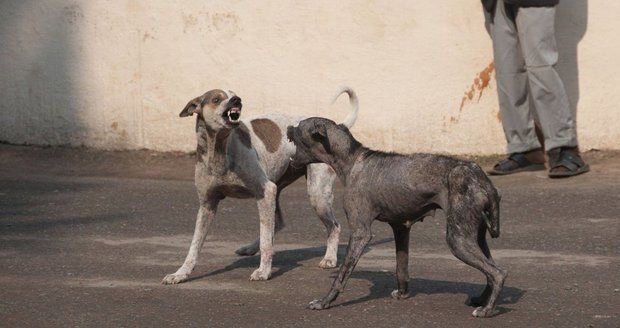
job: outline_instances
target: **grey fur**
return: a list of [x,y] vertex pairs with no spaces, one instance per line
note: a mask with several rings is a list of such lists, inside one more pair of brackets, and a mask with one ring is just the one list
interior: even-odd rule
[[351,232],[346,256],[328,294],[324,298],[310,303],[310,309],[327,309],[343,289],[350,275],[371,238],[371,224],[375,219],[391,225],[395,239],[397,255],[397,288],[391,295],[397,299],[408,298],[408,258],[410,225],[434,213],[435,209],[441,209],[446,213],[447,221],[446,239],[452,253],[462,261],[484,273],[487,279],[487,285],[481,296],[470,299],[470,304],[478,306],[472,314],[477,317],[493,316],[496,302],[507,274],[505,270],[496,265],[492,258],[486,242],[487,228],[493,237],[499,237],[499,195],[489,179],[475,163],[464,161],[449,157],[426,154],[403,155],[370,150],[362,145],[354,138],[346,127],[324,118],[310,118],[300,122],[297,127],[288,126],[287,135],[297,147],[297,152],[293,160],[296,165],[326,163],[332,167],[345,187],[344,206]]
[[[240,255],[253,255],[260,250],[261,259],[259,268],[252,273],[249,280],[266,280],[270,277],[273,252],[273,239],[275,232],[283,228],[283,221],[279,203],[279,195],[286,186],[305,174],[307,175],[309,198],[319,217],[326,227],[328,234],[326,254],[318,265],[323,268],[332,268],[336,266],[340,227],[334,217],[332,207],[332,191],[335,174],[327,165],[323,164],[296,167],[290,166],[290,159],[295,153],[295,146],[286,139],[284,131],[287,126],[298,123],[302,118],[280,115],[271,115],[259,118],[263,120],[270,120],[280,129],[279,140],[267,140],[271,146],[270,152],[261,138],[250,128],[252,119],[232,120],[230,113],[233,110],[241,113],[241,99],[232,92],[215,89],[191,100],[180,114],[181,118],[197,114],[196,128],[197,140],[197,160],[195,168],[195,183],[198,193],[200,207],[198,212],[194,234],[187,256],[183,264],[175,273],[166,275],[163,280],[162,284],[174,284],[186,281],[196,265],[199,252],[203,244],[210,226],[215,217],[218,204],[224,197],[243,198],[255,198],[258,205],[260,224],[260,238],[235,252]],[[358,108],[353,106],[349,122],[354,123]],[[349,87],[343,90],[357,101],[356,96]],[[279,147],[273,147],[275,142]],[[273,129],[271,122],[268,126]]]

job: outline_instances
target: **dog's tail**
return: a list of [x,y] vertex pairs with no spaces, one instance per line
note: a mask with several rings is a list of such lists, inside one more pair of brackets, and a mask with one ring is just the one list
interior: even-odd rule
[[476,176],[479,187],[483,192],[484,196],[482,201],[483,206],[482,217],[492,238],[498,238],[500,235],[500,206],[501,196],[488,177],[480,167],[476,163],[471,163],[470,166],[473,172]]
[[354,90],[347,86],[341,86],[337,93],[333,98],[331,103],[333,104],[339,97],[342,93],[347,93],[349,97],[349,101],[351,106],[351,110],[345,119],[342,124],[349,128],[349,129],[353,126],[357,119],[359,108],[359,103],[358,98]]
[[492,238],[497,238],[500,236],[499,215],[499,210],[496,211],[498,212],[492,211],[483,211],[482,215],[489,232]]
[[[464,206],[472,206],[472,210],[480,215],[480,223],[486,226],[492,238],[496,238],[500,236],[500,211],[499,204],[501,197],[497,190],[481,168],[474,163],[456,166],[450,173],[448,178],[449,182],[450,198],[466,196],[462,199],[470,203]],[[450,206],[456,206],[452,202]],[[451,209],[454,210],[465,210],[463,209]]]
[[481,168],[476,165],[480,171],[479,173],[484,180],[484,184],[483,188],[486,190],[487,198],[487,206],[483,214],[483,218],[489,230],[489,232],[492,238],[498,238],[500,235],[500,206],[501,196],[498,190],[494,186],[486,174],[482,170]]

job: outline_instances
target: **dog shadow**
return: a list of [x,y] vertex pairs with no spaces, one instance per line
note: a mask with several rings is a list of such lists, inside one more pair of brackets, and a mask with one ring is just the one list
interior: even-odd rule
[[[471,297],[478,296],[486,286],[482,284],[439,280],[420,278],[414,278],[409,280],[409,287],[410,299],[421,294],[431,295],[438,294],[462,294],[466,296],[464,299],[465,303]],[[354,271],[350,278],[359,279],[363,279],[372,283],[368,295],[357,299],[348,301],[334,305],[337,306],[348,306],[366,302],[376,299],[385,298],[391,298],[390,294],[396,287],[396,278],[394,273],[377,271]],[[513,310],[499,305],[515,304],[522,298],[526,291],[516,287],[504,286],[498,299],[496,309],[499,314],[507,313]]]
[[[420,294],[432,295],[437,294],[461,294],[465,295],[464,301],[481,293],[485,286],[484,284],[438,280],[421,278],[414,278],[409,280],[410,298]],[[357,299],[335,304],[335,306],[348,306],[383,298],[391,298],[390,293],[396,286],[396,278],[394,272],[370,271],[354,271],[350,277],[354,279],[363,279],[369,281],[372,285],[367,295]],[[274,258],[273,265],[276,270],[272,274],[272,279],[276,279],[283,274],[303,265],[303,262],[323,257],[325,250],[325,246],[278,251]],[[242,257],[223,268],[190,278],[188,281],[197,280],[242,268],[257,268],[260,262],[260,255]],[[504,286],[499,297],[496,310],[501,314],[513,311],[500,305],[516,304],[527,291],[514,287]],[[375,246],[381,245],[389,242],[393,242],[394,238],[385,238],[371,243],[363,252],[369,252]],[[346,246],[340,245],[338,255],[341,259],[345,256]],[[335,277],[338,272],[332,271],[331,278]]]
[[[324,257],[326,246],[317,247],[310,247],[306,248],[277,251],[274,257],[273,262],[274,269],[278,269],[272,272],[271,279],[274,279],[294,269],[303,265],[303,262]],[[245,268],[256,268],[260,263],[260,255],[242,257],[223,268],[219,269],[187,279],[190,281],[197,280],[235,270]],[[376,246],[390,242],[393,242],[394,238],[384,238],[370,243],[363,252],[366,253]],[[338,258],[342,259],[345,255],[346,249],[346,245],[339,245],[338,254]]]

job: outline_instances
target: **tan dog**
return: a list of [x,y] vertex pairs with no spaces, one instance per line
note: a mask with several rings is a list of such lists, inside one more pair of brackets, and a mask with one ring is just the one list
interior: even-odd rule
[[[260,266],[250,275],[250,280],[268,280],[271,273],[274,233],[284,227],[278,199],[281,191],[288,185],[305,174],[310,202],[328,231],[326,254],[319,264],[320,268],[332,268],[336,266],[340,227],[334,217],[332,208],[335,173],[325,163],[299,167],[290,166],[290,159],[296,152],[295,146],[285,136],[285,127],[296,124],[304,118],[284,115],[269,115],[258,118],[240,119],[242,107],[241,99],[232,92],[215,89],[191,100],[180,114],[181,118],[197,114],[196,129],[198,142],[195,181],[200,204],[194,234],[185,262],[175,273],[166,275],[162,284],[175,284],[187,280],[196,264],[199,252],[207,234],[209,227],[215,216],[218,203],[226,197],[241,198],[256,198],[258,205],[260,224],[260,239],[235,251],[240,255],[253,255],[260,250],[261,254]],[[343,87],[336,97],[343,93],[348,93],[352,108],[344,123],[349,128],[355,123],[358,111],[358,101],[353,89]]]

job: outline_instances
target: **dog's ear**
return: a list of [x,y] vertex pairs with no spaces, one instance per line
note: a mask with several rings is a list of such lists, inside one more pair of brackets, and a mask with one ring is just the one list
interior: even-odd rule
[[312,139],[316,141],[320,141],[326,139],[327,137],[327,133],[325,125],[321,124],[317,124],[315,123],[311,129],[311,131],[310,129]]
[[311,135],[312,139],[322,144],[327,153],[331,153],[331,148],[329,142],[325,125],[321,124],[317,125],[315,125],[312,131]]
[[201,97],[197,97],[189,101],[182,111],[180,112],[179,116],[182,117],[192,116],[194,113],[198,113],[200,111],[203,98]]

